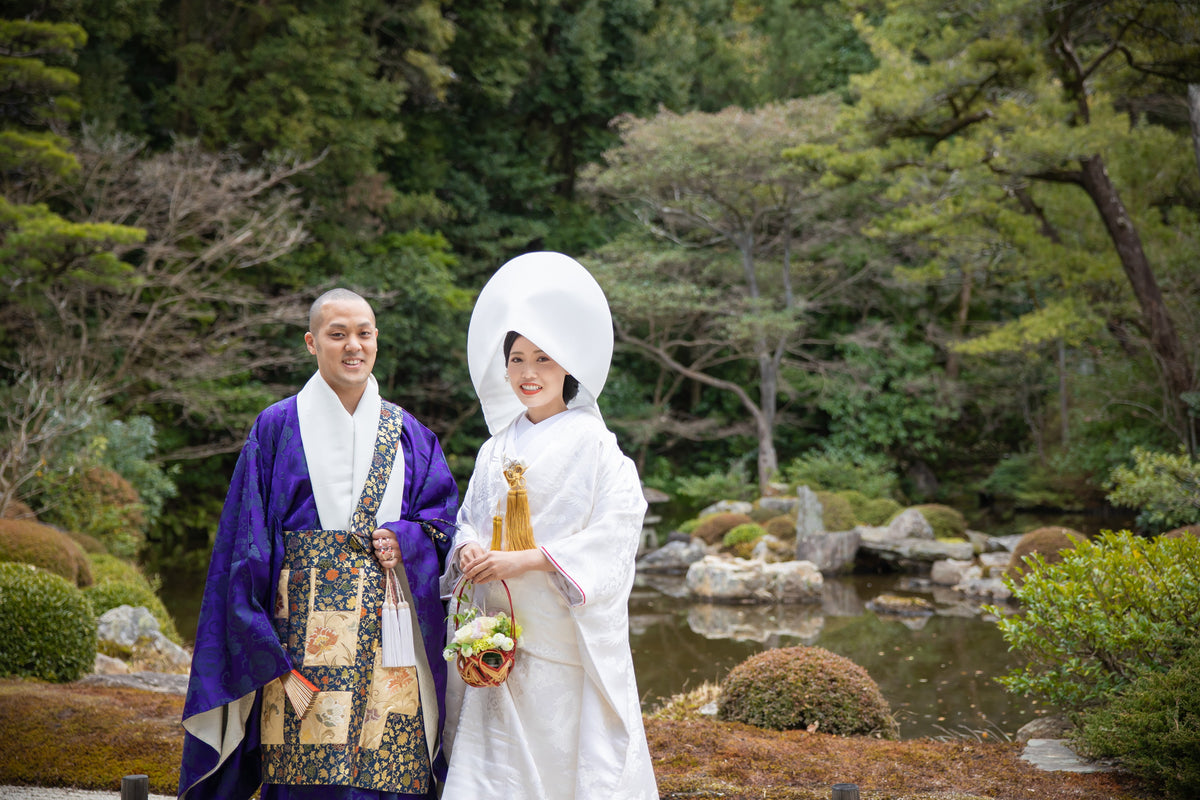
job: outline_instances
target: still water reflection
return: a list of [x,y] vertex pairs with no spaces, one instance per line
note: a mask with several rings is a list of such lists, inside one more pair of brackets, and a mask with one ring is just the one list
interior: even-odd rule
[[[764,649],[805,644],[820,646],[863,666],[877,683],[899,719],[902,738],[971,734],[987,731],[989,736],[1010,735],[1044,710],[1039,705],[1007,692],[993,680],[1017,663],[994,624],[956,602],[952,595],[923,595],[938,605],[938,615],[919,619],[882,618],[865,608],[865,603],[880,594],[896,590],[898,578],[887,576],[855,576],[828,580],[822,605],[784,606],[734,606],[694,603],[680,597],[681,578],[640,576],[630,601],[631,639],[637,679],[645,710],[651,711],[666,698],[709,681],[719,682],[735,664]],[[194,634],[204,576],[164,576],[161,595],[184,637],[190,640]]]
[[992,679],[1018,663],[995,626],[950,595],[923,595],[937,604],[938,614],[922,618],[883,618],[864,608],[866,602],[880,594],[896,590],[897,577],[859,576],[826,580],[825,602],[818,606],[729,606],[690,602],[678,597],[679,580],[641,576],[631,599],[631,637],[637,678],[645,710],[652,710],[665,698],[708,681],[720,681],[731,668],[749,656],[769,648],[808,644],[822,647],[862,665],[877,683],[899,719],[902,738],[974,734],[986,731],[989,736],[1010,735],[1044,710],[1041,706],[1007,692]]

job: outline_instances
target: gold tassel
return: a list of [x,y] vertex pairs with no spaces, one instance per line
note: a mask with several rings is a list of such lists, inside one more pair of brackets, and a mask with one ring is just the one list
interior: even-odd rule
[[536,548],[525,486],[524,466],[518,462],[513,462],[504,471],[504,475],[509,485],[505,518],[505,550],[524,550]]
[[497,515],[493,516],[493,524],[491,546],[491,551],[499,551],[502,547],[503,516]]

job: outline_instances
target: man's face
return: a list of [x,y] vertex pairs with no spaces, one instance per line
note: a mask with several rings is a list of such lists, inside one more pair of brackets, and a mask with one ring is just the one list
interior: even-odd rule
[[332,388],[349,412],[353,413],[366,386],[376,359],[378,333],[373,312],[365,301],[347,300],[332,300],[320,306],[316,329],[306,333],[305,340],[308,350],[317,357],[318,370],[328,385]]

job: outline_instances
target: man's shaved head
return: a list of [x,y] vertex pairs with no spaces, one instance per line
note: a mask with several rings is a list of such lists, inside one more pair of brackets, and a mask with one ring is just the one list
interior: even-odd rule
[[328,302],[343,301],[354,301],[364,303],[370,308],[369,303],[357,293],[344,288],[335,288],[325,292],[316,299],[310,307],[309,318],[309,331],[316,332],[319,326],[319,322],[322,307]]

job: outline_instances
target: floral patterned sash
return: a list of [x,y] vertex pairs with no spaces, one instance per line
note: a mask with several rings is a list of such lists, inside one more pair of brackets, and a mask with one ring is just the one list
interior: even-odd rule
[[263,782],[277,784],[354,786],[382,791],[419,794],[429,791],[431,777],[416,667],[381,667],[381,612],[383,601],[383,577],[369,545],[380,500],[387,485],[401,434],[401,409],[384,400],[370,471],[349,531],[284,531],[285,556],[278,583],[274,616],[275,629],[294,666],[320,690],[302,720],[295,715],[278,680],[264,686],[262,709]]

